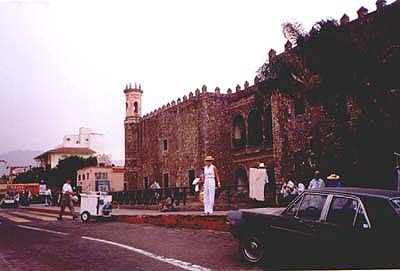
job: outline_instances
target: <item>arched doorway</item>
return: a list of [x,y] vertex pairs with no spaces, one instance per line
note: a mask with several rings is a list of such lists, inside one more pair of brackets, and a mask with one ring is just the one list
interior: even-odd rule
[[241,166],[237,168],[235,172],[235,181],[236,189],[239,191],[248,191],[249,188],[248,177],[246,169],[243,167]]

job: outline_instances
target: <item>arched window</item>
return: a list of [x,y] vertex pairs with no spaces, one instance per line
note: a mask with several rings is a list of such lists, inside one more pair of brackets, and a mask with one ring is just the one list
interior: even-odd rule
[[248,191],[249,187],[248,178],[246,170],[244,167],[241,166],[237,168],[235,172],[235,185],[237,190],[242,191]]
[[138,113],[138,103],[136,102],[134,102],[134,113]]
[[265,115],[265,141],[266,145],[272,145],[273,141],[273,137],[272,122],[272,115],[271,106],[269,106],[266,108]]
[[243,148],[245,145],[246,141],[245,126],[245,122],[242,116],[241,115],[237,115],[234,119],[233,124],[233,144],[234,148]]
[[253,146],[258,146],[262,144],[262,128],[261,117],[260,113],[256,110],[254,110],[249,113],[248,120],[248,145]]

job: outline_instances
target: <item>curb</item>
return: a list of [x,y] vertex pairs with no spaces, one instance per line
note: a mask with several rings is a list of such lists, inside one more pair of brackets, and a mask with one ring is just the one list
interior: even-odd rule
[[116,218],[115,221],[136,224],[150,224],[159,226],[176,227],[188,228],[213,230],[220,231],[229,231],[229,226],[225,222],[225,216],[201,215],[178,215],[175,214],[171,215],[123,215],[113,216]]
[[[126,223],[137,224],[149,224],[158,226],[177,227],[197,229],[213,230],[220,231],[229,231],[229,226],[225,222],[226,215],[191,215],[169,214],[163,215],[113,215],[113,221]],[[40,211],[49,213],[58,214],[60,210],[45,209],[28,207],[23,209],[29,210]],[[63,215],[70,216],[72,215],[68,212]],[[75,213],[78,215],[80,213]]]

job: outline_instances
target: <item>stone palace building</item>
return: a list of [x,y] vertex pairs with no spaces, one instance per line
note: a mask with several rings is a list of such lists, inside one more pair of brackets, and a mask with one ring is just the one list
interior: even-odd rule
[[[189,186],[192,180],[201,173],[206,155],[214,156],[223,184],[239,188],[248,186],[249,169],[256,166],[261,162],[267,165],[269,177],[276,186],[272,190],[279,189],[282,182],[292,177],[307,184],[314,169],[319,168],[323,174],[329,174],[332,169],[345,176],[344,183],[350,185],[375,186],[374,180],[364,181],[363,176],[375,177],[374,172],[383,178],[379,181],[382,187],[392,187],[389,179],[392,173],[388,173],[393,165],[391,153],[376,160],[384,160],[387,167],[383,166],[377,172],[369,170],[370,160],[359,153],[346,165],[340,164],[349,155],[344,151],[353,146],[342,140],[343,134],[337,132],[344,130],[350,135],[360,127],[360,109],[358,95],[349,94],[333,105],[341,108],[341,118],[332,114],[325,104],[311,101],[308,93],[297,89],[289,93],[285,89],[265,87],[257,75],[252,84],[246,81],[243,86],[237,85],[233,92],[230,88],[223,94],[218,87],[211,91],[204,86],[143,116],[141,110],[143,91],[140,86],[127,85],[124,91],[126,98],[125,139],[125,180],[128,189],[145,189],[156,179],[163,187]],[[360,48],[375,46],[378,58],[386,56],[398,65],[400,57],[400,49],[399,37],[381,39],[376,37],[375,33],[387,33],[381,31],[392,31],[400,25],[400,6],[399,1],[386,6],[385,1],[377,1],[377,10],[371,13],[362,7],[358,12],[358,19],[350,22],[347,15],[342,16],[338,29],[348,31],[352,39]],[[272,48],[269,54],[269,63],[278,58],[292,60],[299,56],[298,50],[288,42],[283,53],[278,56]],[[399,102],[399,84],[396,80],[392,85],[379,90],[385,95],[391,95],[388,100]],[[383,134],[379,140],[393,140],[393,151],[399,151],[399,143],[395,139],[399,134],[398,119],[392,126],[391,135],[385,139]],[[375,151],[373,138],[372,141],[355,140],[365,147]],[[394,104],[392,112],[400,112]],[[368,169],[368,174],[363,174]]]

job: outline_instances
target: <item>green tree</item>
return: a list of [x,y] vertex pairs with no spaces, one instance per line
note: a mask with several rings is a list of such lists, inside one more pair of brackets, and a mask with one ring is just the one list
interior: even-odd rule
[[76,156],[71,156],[59,161],[56,167],[51,169],[49,168],[44,169],[43,167],[32,168],[26,172],[18,175],[15,180],[16,183],[21,183],[38,182],[43,179],[49,187],[60,187],[64,182],[67,178],[71,179],[73,187],[76,185],[76,178],[77,170],[85,167],[97,165],[97,157],[84,158]]

